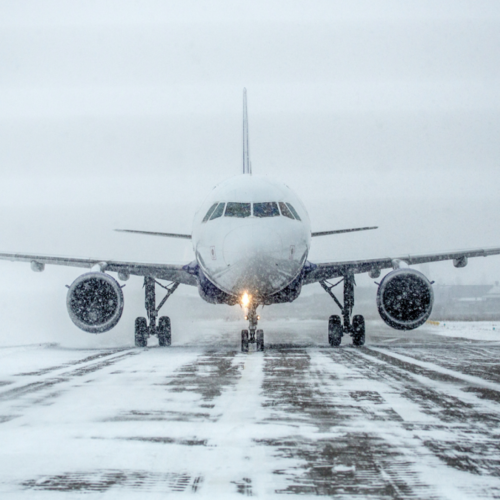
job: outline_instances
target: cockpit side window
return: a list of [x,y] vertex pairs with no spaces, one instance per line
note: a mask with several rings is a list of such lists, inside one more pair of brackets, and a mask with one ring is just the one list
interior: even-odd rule
[[286,204],[297,220],[301,221],[301,219],[298,214],[296,210],[294,208],[290,203],[286,203]]
[[218,204],[218,202],[217,202],[212,205],[203,219],[202,223],[203,222],[207,222],[214,211]]
[[292,213],[289,209],[284,202],[279,202],[279,204],[280,210],[282,215],[291,219],[294,219],[294,217]]
[[264,202],[262,203],[253,203],[253,215],[256,217],[274,217],[280,215],[277,202]]
[[210,220],[213,220],[222,216],[224,212],[225,204],[226,203],[219,203],[219,205],[217,207],[214,211],[210,218]]

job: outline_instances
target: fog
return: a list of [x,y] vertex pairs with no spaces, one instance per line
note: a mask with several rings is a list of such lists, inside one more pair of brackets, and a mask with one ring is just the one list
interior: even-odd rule
[[[312,262],[379,257],[499,245],[500,125],[500,5],[494,1],[397,2],[393,1],[202,2],[134,1],[21,1],[0,1],[0,250],[157,262],[187,263],[194,258],[190,242],[115,233],[115,228],[189,233],[195,211],[214,184],[241,171],[242,88],[248,88],[251,159],[254,173],[278,178],[295,190],[306,206],[316,231],[378,224],[378,231],[316,238],[309,257]],[[41,274],[33,274],[26,264],[2,262],[0,267],[3,319],[15,335],[40,327],[35,337],[46,338],[53,329],[83,337],[65,316],[65,287],[82,271],[49,267]],[[491,284],[500,279],[500,257],[470,260],[468,268],[456,270],[449,262],[427,265],[424,272],[441,284]],[[141,313],[141,278],[131,278],[125,290],[126,312],[115,333],[131,339],[133,317]],[[182,286],[176,294],[176,311],[190,312],[183,298],[197,293]],[[358,285],[375,286],[366,275],[358,277]],[[310,285],[304,293],[316,293],[319,285]]]

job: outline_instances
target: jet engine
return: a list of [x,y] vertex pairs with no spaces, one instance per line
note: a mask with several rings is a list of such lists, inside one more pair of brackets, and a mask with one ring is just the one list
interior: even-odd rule
[[114,278],[109,275],[102,272],[90,272],[77,277],[69,288],[67,295],[67,308],[71,319],[77,327],[87,332],[96,334],[106,332],[113,328],[117,324],[121,317],[124,305],[124,301],[122,289]]
[[413,269],[405,268],[401,268],[393,271],[388,274],[382,279],[377,292],[377,305],[379,313],[384,322],[393,328],[400,330],[412,330],[422,325],[429,317],[431,313],[434,299],[434,295],[431,283],[422,273]]

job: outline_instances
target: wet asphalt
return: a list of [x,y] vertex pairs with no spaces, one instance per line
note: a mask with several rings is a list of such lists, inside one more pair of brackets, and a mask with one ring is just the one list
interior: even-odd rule
[[197,496],[201,498],[277,497],[287,495],[398,499],[412,498],[441,499],[500,498],[500,343],[439,336],[426,327],[410,335],[395,332],[376,323],[370,326],[366,347],[354,348],[347,339],[339,349],[327,346],[317,325],[270,326],[265,352],[242,354],[238,348],[238,337],[229,324],[208,340],[178,345],[166,348],[65,349],[55,344],[0,348],[0,495],[4,498],[145,498]]

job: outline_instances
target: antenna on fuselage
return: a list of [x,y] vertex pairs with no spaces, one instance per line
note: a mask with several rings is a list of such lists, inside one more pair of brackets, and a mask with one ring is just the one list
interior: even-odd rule
[[249,157],[249,150],[248,127],[247,99],[247,93],[246,88],[244,88],[243,95],[243,174],[252,174],[251,163]]

